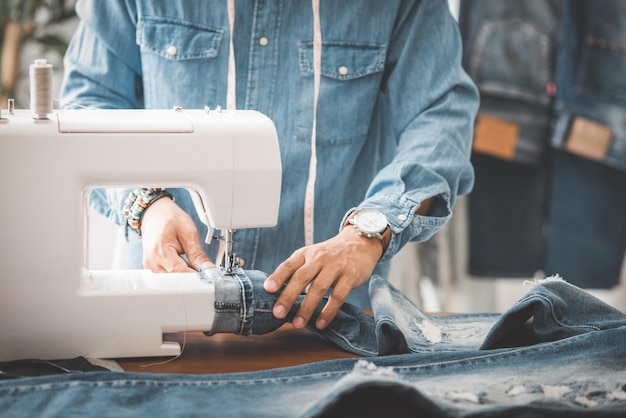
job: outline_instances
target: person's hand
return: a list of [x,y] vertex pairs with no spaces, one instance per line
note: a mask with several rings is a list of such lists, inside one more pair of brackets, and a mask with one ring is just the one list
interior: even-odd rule
[[361,236],[351,227],[345,227],[338,235],[326,241],[298,249],[267,278],[264,284],[265,291],[274,293],[284,287],[273,308],[273,313],[276,318],[283,319],[301,294],[306,288],[306,295],[293,321],[294,328],[303,328],[309,321],[315,309],[331,287],[332,291],[328,300],[316,322],[317,328],[321,329],[327,326],[333,319],[351,291],[368,280],[382,254],[382,246],[380,240],[375,238],[369,239]]
[[[164,197],[156,201],[148,207],[143,215],[141,226],[143,253],[143,261],[144,267],[156,273],[169,272],[191,272],[200,268],[204,269],[216,267],[203,252],[196,227],[190,216],[185,212],[171,199]],[[180,256],[186,254],[189,264]]]

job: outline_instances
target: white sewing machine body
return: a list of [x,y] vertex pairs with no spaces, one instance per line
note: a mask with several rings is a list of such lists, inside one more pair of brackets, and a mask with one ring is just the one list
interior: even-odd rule
[[68,110],[51,113],[48,120],[34,120],[30,112],[19,110],[0,119],[0,197],[0,361],[29,358],[55,359],[76,357],[126,357],[176,355],[181,351],[177,343],[163,341],[163,333],[182,331],[208,331],[212,328],[214,299],[213,287],[193,273],[154,274],[146,270],[90,271],[86,268],[88,196],[91,189],[101,187],[184,187],[195,193],[194,203],[210,227],[221,230],[273,226],[277,223],[281,178],[281,163],[275,127],[270,119],[255,111],[149,110]]

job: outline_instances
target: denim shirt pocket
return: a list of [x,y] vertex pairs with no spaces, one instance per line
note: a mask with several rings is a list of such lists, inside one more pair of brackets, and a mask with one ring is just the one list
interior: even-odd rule
[[[513,143],[513,153],[505,158],[522,162],[536,163],[547,149],[550,110],[554,97],[548,90],[554,78],[557,42],[546,30],[535,24],[531,19],[517,18],[498,19],[485,22],[477,31],[474,43],[466,46],[470,49],[466,66],[469,74],[479,89],[481,96],[481,104],[480,113],[503,121],[515,127],[516,133],[514,137],[499,138],[504,143]],[[477,134],[484,131],[477,128]]]
[[137,43],[142,49],[149,50],[162,57],[171,60],[185,60],[203,58],[213,58],[217,56],[223,36],[223,30],[207,27],[190,22],[160,17],[144,17],[137,25]]
[[225,78],[226,67],[220,66],[219,54],[224,35],[224,29],[211,27],[184,20],[159,17],[143,16],[137,26],[136,41],[141,50],[142,66],[151,70],[143,72],[143,79],[146,103],[158,103],[159,106],[168,107],[175,105],[183,105],[187,107],[198,107],[207,103],[194,103],[199,99],[216,96],[218,83],[204,82],[199,81],[220,80]]
[[[317,145],[324,146],[348,145],[365,140],[378,93],[384,67],[387,47],[383,44],[331,41],[322,43],[321,78],[317,112]],[[299,47],[299,65],[300,73],[297,103],[296,136],[298,140],[310,142],[313,117],[313,42],[302,42]]]

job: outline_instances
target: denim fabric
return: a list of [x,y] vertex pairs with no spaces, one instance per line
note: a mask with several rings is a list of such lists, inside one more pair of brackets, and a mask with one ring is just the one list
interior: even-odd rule
[[[589,1],[566,1],[557,72],[558,86],[554,127],[550,141],[560,152],[556,152],[551,189],[549,228],[549,240],[546,247],[546,270],[548,274],[557,271],[578,285],[593,288],[611,288],[619,283],[626,245],[626,79],[618,69],[626,65],[626,6],[622,1],[610,0],[600,2]],[[575,134],[575,124],[582,120],[592,122],[596,127],[585,133]],[[576,139],[585,149],[591,144],[591,154],[573,146]]]
[[[626,55],[626,8],[620,1],[510,2],[471,1],[463,2],[460,26],[466,47],[464,63],[481,91],[481,112],[520,125],[519,141],[526,142],[526,133],[531,132],[536,144],[542,144],[543,151],[530,160],[519,152],[519,143],[512,161],[501,161],[475,152],[472,158],[476,173],[475,188],[469,199],[469,272],[475,276],[498,277],[531,277],[541,270],[547,275],[560,274],[576,285],[587,288],[613,288],[619,281],[626,245],[626,216],[624,164],[626,153],[626,99],[624,78],[618,70]],[[520,95],[504,94],[516,86],[523,85],[539,99],[539,87],[547,80],[556,82],[556,99],[548,96],[534,102]],[[517,104],[507,105],[493,100],[495,93]],[[532,46],[522,43],[532,40],[531,34],[545,40]],[[508,89],[494,87],[505,75]],[[545,59],[540,66],[537,53],[545,47]],[[541,129],[532,131],[525,125],[536,123]],[[503,71],[508,64],[518,70]],[[538,76],[547,70],[548,77]],[[518,53],[527,49],[533,53]],[[599,152],[607,146],[605,155]]]
[[468,237],[469,243],[468,272],[478,277],[532,277],[543,268],[544,257],[546,202],[549,190],[550,156],[548,141],[554,96],[548,87],[555,82],[555,71],[562,10],[562,1],[533,0],[521,2],[505,2],[497,0],[469,0],[461,2],[459,22],[464,44],[464,66],[479,88],[481,99],[479,117],[486,115],[515,125],[519,128],[513,154],[506,160],[477,151],[473,151],[472,160],[475,170],[475,185],[468,201]]
[[[199,375],[102,372],[27,378],[0,382],[0,409],[8,416],[80,416],[97,411],[100,416],[134,416],[138,414],[162,416],[271,417],[397,416],[462,417],[622,417],[626,408],[626,314],[603,303],[569,283],[559,280],[537,282],[522,299],[501,315],[465,314],[461,326],[457,316],[427,317],[441,327],[443,340],[448,338],[455,343],[437,345],[431,337],[437,334],[429,330],[431,349],[387,356],[317,362],[301,366],[246,373]],[[397,328],[408,332],[408,339],[419,339],[420,329],[404,322],[412,317],[406,300],[381,278],[369,282],[375,319],[378,312]],[[466,338],[477,330],[482,336]],[[482,338],[481,348],[475,345]],[[249,277],[258,273],[246,272]]]
[[[508,278],[531,277],[544,268],[545,254],[545,223],[549,197],[550,164],[551,156],[544,155],[539,163],[529,164],[509,161],[474,152],[471,158],[475,168],[476,183],[468,201],[468,272],[476,277],[483,278],[488,277]],[[553,273],[567,274],[558,270]],[[578,284],[574,279],[570,282]]]
[[538,163],[544,155],[547,148],[554,96],[550,89],[554,81],[562,5],[561,0],[528,0],[520,2],[507,2],[499,0],[462,0],[459,20],[464,46],[463,63],[470,76],[479,88],[481,100],[479,115],[487,115],[517,125],[519,130],[512,160],[525,163]]
[[[609,130],[607,150],[593,158],[617,169],[626,170],[626,79],[621,73],[620,69],[626,67],[626,7],[621,0],[590,1],[569,0],[564,2],[565,8],[557,70],[558,85],[554,126],[550,141],[552,145],[560,149],[567,149],[573,123],[579,117],[589,120]],[[583,140],[594,142],[599,139],[592,137]]]
[[[368,283],[373,315],[369,315],[351,304],[344,304],[337,316],[326,329],[319,330],[313,325],[309,329],[332,341],[344,350],[366,356],[377,356],[414,352],[437,351],[460,351],[470,349],[490,349],[534,344],[566,338],[592,330],[602,330],[626,325],[626,315],[557,277],[539,282],[505,314],[481,313],[434,316],[424,313],[402,293],[381,277],[373,276]],[[210,333],[263,334],[273,331],[293,319],[298,307],[294,307],[286,319],[279,320],[274,317],[271,310],[277,295],[266,292],[262,285],[267,276],[264,272],[239,270],[233,276],[224,276],[217,268],[202,272],[216,289],[216,309],[215,326]],[[314,324],[325,302],[321,301],[310,323]]]
[[[345,302],[335,318],[325,329],[320,330],[309,324],[308,329],[331,341],[346,351],[365,356],[387,355],[401,353],[446,350],[477,349],[490,328],[500,315],[494,314],[452,315],[444,317],[435,317],[427,315],[405,296],[380,276],[373,276],[369,282],[369,292],[373,315],[366,314],[358,307]],[[272,308],[278,295],[266,292],[262,285],[268,275],[262,272],[239,269],[233,276],[223,275],[219,269],[210,269],[199,273],[214,286],[216,299],[214,327],[206,334],[231,333],[244,335],[255,334],[261,335],[275,330],[285,323],[293,320],[303,296],[296,303],[285,319],[276,319],[272,313]],[[320,302],[309,323],[314,324],[326,302],[325,298]]]
[[[317,113],[317,172],[314,239],[317,243],[336,235],[345,215],[356,206],[378,207],[387,215],[394,235],[376,273],[387,276],[388,262],[408,241],[422,241],[433,235],[449,218],[457,195],[469,192],[474,178],[469,158],[473,121],[478,104],[477,90],[461,66],[461,37],[445,0],[419,2],[395,0],[386,1],[383,8],[377,0],[351,2],[322,1],[320,7],[322,34],[322,77]],[[229,30],[226,0],[203,2],[192,1],[116,0],[102,1],[80,0],[76,5],[81,22],[66,53],[64,81],[62,87],[62,107],[92,106],[99,108],[170,108],[176,104],[186,108],[225,107]],[[235,233],[235,250],[249,268],[269,272],[304,243],[303,201],[309,163],[313,109],[312,30],[313,18],[309,2],[253,0],[237,0],[233,41],[237,70],[237,103],[240,108],[260,110],[276,123],[283,166],[282,193],[278,223],[276,228],[240,230]],[[100,191],[92,195],[92,206],[119,221],[118,215],[123,199]],[[433,196],[440,197],[436,210],[428,217],[414,215],[423,200]],[[367,286],[350,295],[352,301],[367,304]],[[181,198],[178,202],[195,218],[194,210]],[[134,267],[141,265],[141,254],[135,247]],[[270,39],[266,46],[258,42],[261,36]],[[215,250],[206,248],[211,257]]]
[[545,274],[561,274],[571,282],[581,287],[588,288],[611,289],[619,284],[624,256],[626,252],[626,172],[562,151],[556,153],[554,159],[554,168],[550,188],[548,223],[549,227],[545,253]]

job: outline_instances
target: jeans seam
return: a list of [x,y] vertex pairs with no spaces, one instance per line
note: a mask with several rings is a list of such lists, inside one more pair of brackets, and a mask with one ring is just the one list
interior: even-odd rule
[[357,351],[360,353],[364,353],[366,355],[370,355],[375,356],[379,354],[375,351],[373,351],[367,350],[363,348],[355,346],[352,342],[343,335],[335,331],[334,329],[330,328],[329,331],[340,339],[344,341],[348,346]]
[[562,322],[557,316],[555,312],[556,310],[553,303],[551,299],[543,295],[535,294],[521,300],[520,302],[531,301],[535,298],[539,298],[547,302],[550,308],[550,313],[551,317],[556,324],[563,328],[580,328],[591,329],[595,331],[601,330],[600,328],[594,325],[581,324],[577,325],[569,325]]
[[253,303],[254,299],[253,288],[250,278],[246,275],[245,271],[241,270],[240,273],[233,275],[239,282],[241,290],[241,304],[240,321],[241,319],[239,334],[242,335],[248,335],[252,329],[254,317],[254,310]]
[[554,306],[551,300],[541,295],[540,296],[540,297],[547,301],[550,306],[550,312],[553,319],[556,323],[565,328],[588,328],[596,331],[600,329],[599,327],[592,325],[583,324],[577,325],[569,325],[562,322],[557,318],[555,311]]

